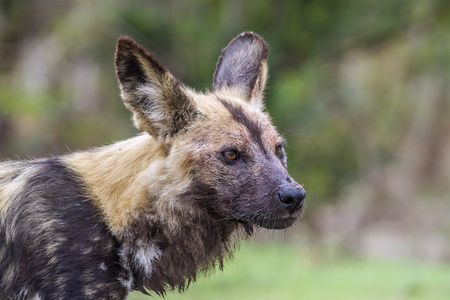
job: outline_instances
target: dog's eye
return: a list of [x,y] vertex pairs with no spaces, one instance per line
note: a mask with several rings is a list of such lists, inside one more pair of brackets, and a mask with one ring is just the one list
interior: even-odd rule
[[280,143],[280,145],[277,145],[275,148],[275,153],[279,158],[282,154],[282,151],[283,147]]
[[227,151],[223,151],[222,154],[223,157],[226,161],[231,162],[235,161],[239,159],[239,152],[236,150],[225,150]]

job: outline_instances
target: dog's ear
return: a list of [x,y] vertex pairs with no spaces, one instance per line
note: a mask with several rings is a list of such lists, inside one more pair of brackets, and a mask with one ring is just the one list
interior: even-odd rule
[[222,50],[222,54],[219,58],[213,80],[213,87],[215,92],[225,92],[230,93],[254,104],[262,108],[263,104],[263,94],[268,75],[267,74],[267,61],[269,50],[268,46],[264,40],[258,35],[251,32],[245,32],[233,39],[226,48]]
[[193,102],[188,96],[184,87],[177,79],[158,62],[154,56],[149,53],[142,47],[128,37],[120,37],[118,41],[115,60],[116,72],[118,80],[120,85],[122,98],[127,108],[134,113],[134,121],[137,128],[148,133],[161,141],[166,141],[174,136],[195,119],[198,114]]

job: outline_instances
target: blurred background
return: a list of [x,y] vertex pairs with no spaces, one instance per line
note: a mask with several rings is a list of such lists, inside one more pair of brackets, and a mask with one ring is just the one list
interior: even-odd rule
[[[167,68],[185,84],[199,90],[212,89],[212,76],[219,53],[233,37],[244,31],[253,31],[263,36],[270,46],[270,76],[266,96],[266,106],[275,123],[288,141],[288,166],[293,177],[305,186],[308,194],[306,211],[300,223],[287,231],[275,232],[261,230],[237,252],[235,260],[228,263],[225,270],[194,284],[185,295],[169,294],[169,299],[448,299],[450,291],[450,2],[443,0],[340,0],[181,1],[76,1],[0,0],[0,160],[24,159],[55,155],[111,143],[137,134],[130,120],[131,116],[121,102],[113,65],[115,44],[119,35],[128,35],[152,51]],[[151,299],[141,294],[133,294],[131,299]]]

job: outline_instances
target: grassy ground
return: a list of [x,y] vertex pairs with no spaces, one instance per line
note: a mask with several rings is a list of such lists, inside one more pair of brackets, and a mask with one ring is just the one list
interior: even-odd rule
[[[450,299],[450,264],[433,264],[410,261],[393,261],[360,259],[336,256],[326,258],[311,251],[303,251],[291,246],[276,244],[257,244],[253,242],[247,245],[243,245],[236,255],[234,260],[227,263],[225,272],[217,272],[210,277],[202,278],[197,282],[191,285],[185,294],[170,293],[166,296],[167,300],[185,299],[210,300],[256,299],[260,300],[325,299],[339,300],[382,299],[386,300],[417,299],[431,300]],[[138,293],[134,293],[130,295],[130,300],[158,299],[158,296],[151,297]]]

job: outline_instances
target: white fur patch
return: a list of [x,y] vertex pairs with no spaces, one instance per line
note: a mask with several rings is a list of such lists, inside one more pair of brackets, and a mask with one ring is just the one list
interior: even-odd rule
[[153,85],[148,84],[144,85],[141,85],[137,87],[135,92],[137,96],[145,98],[156,98],[160,97],[160,89]]
[[39,294],[35,294],[31,299],[32,300],[42,300],[41,296]]
[[152,103],[152,110],[146,109],[144,113],[146,117],[154,122],[158,122],[165,121],[168,117],[167,113],[167,109],[162,102],[163,97],[161,93],[161,88],[154,85],[146,84],[147,85],[142,85],[136,88],[136,96],[144,98],[148,101]]
[[42,300],[43,298],[37,293],[33,294],[29,294],[28,288],[22,288],[17,295],[17,299],[21,299],[38,300]]
[[132,285],[132,280],[127,280],[122,277],[118,277],[117,279],[122,286],[128,288],[126,289],[130,290]]
[[100,270],[104,271],[108,270],[107,269],[105,262],[102,262],[99,267]]
[[146,275],[150,277],[152,273],[152,265],[154,260],[158,259],[161,255],[161,250],[157,247],[154,245],[146,245],[141,242],[139,243],[138,241],[138,246],[136,250],[134,252],[134,260],[136,264],[140,266]]

